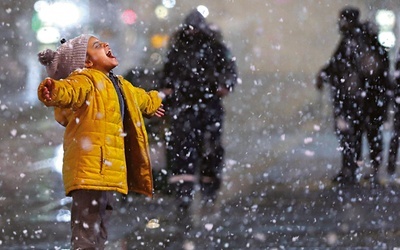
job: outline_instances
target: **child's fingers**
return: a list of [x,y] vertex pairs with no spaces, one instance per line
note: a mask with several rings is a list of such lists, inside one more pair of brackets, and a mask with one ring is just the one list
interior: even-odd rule
[[50,101],[52,100],[51,97],[51,92],[53,88],[53,81],[49,78],[48,77],[44,83],[43,89],[42,92],[43,96],[46,101]]
[[53,83],[52,79],[48,78],[47,77],[45,84],[45,85],[49,91],[51,91],[53,87]]
[[161,108],[160,108],[156,111],[155,115],[158,117],[163,117],[165,113],[165,110]]

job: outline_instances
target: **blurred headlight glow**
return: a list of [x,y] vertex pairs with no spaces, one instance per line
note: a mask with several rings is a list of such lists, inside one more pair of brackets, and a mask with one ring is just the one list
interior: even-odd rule
[[60,31],[57,29],[59,28],[51,27],[41,27],[37,32],[37,40],[42,43],[45,44],[57,43],[60,39]]
[[81,22],[81,14],[80,10],[74,3],[65,1],[61,1],[59,2],[55,2],[52,4],[39,4],[39,8],[37,6],[39,19],[49,26],[67,27],[75,24]]

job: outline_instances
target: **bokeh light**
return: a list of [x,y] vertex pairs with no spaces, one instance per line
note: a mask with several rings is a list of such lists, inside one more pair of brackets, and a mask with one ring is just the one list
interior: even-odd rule
[[137,14],[135,13],[136,12],[130,9],[126,9],[128,10],[124,10],[121,16],[122,20],[125,24],[131,25],[135,23],[137,19]]
[[377,11],[375,16],[375,20],[379,27],[379,33],[378,37],[379,43],[385,47],[390,48],[394,47],[396,43],[396,37],[393,30],[394,27],[396,22],[396,16],[394,12],[390,10],[388,10],[382,9]]
[[168,15],[168,9],[164,6],[162,5],[158,5],[155,10],[155,15],[156,13],[157,18],[162,19],[166,19]]
[[376,14],[375,19],[378,25],[383,28],[388,29],[393,29],[395,22],[396,17],[394,12],[389,10],[378,10]]
[[35,2],[34,6],[34,10],[37,12],[39,12],[48,7],[49,5],[49,3],[45,1],[41,0],[36,2]]
[[176,1],[174,0],[162,0],[162,4],[167,8],[169,8],[169,9],[174,7],[176,5]]
[[79,23],[81,20],[81,13],[79,8],[72,2],[61,1],[59,2],[55,2],[51,4],[40,3],[36,8],[39,10],[38,15],[39,19],[49,26],[67,27]]
[[381,31],[383,32],[379,32],[378,38],[380,45],[381,43],[384,47],[391,48],[395,46],[396,39],[395,34],[391,31]]
[[209,9],[205,6],[203,5],[199,5],[196,9],[206,18],[209,14]]
[[36,37],[38,41],[44,44],[48,44],[57,43],[60,39],[60,32],[58,28],[54,27],[41,27],[37,32]]
[[169,36],[167,35],[160,34],[156,34],[151,37],[151,43],[154,48],[158,49],[166,46],[166,45],[168,41]]

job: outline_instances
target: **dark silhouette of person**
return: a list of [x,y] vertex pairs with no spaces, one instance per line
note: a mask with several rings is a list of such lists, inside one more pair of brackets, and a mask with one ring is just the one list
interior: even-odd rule
[[[323,81],[329,81],[332,88],[332,97],[334,101],[335,127],[341,144],[343,157],[342,169],[333,181],[339,183],[354,183],[358,182],[356,171],[358,167],[357,161],[362,159],[362,140],[364,132],[367,138],[371,171],[363,177],[368,180],[374,185],[379,184],[378,171],[382,161],[383,140],[382,125],[386,121],[389,98],[388,94],[390,89],[389,70],[389,56],[384,47],[379,43],[377,28],[373,23],[368,21],[363,23],[359,22],[359,9],[352,7],[346,7],[339,14],[339,26],[342,36],[339,46],[326,67],[322,69],[317,79],[317,88],[321,90]],[[351,125],[348,130],[342,130],[340,123],[344,122]]]
[[[400,77],[398,73],[395,76],[394,81],[393,98],[392,102],[393,104],[394,112],[392,133],[390,141],[388,160],[387,171],[389,175],[393,178],[395,176],[396,168],[396,163],[398,155],[399,144],[400,130]],[[400,73],[400,50],[398,50],[395,66],[395,71]]]
[[195,184],[199,183],[203,204],[213,206],[220,188],[222,179],[222,170],[224,166],[224,148],[222,142],[222,136],[224,120],[224,110],[222,100],[228,93],[232,92],[237,81],[237,68],[235,60],[230,51],[223,42],[221,33],[206,22],[205,18],[197,10],[193,10],[187,16],[171,38],[170,45],[163,71],[164,80],[162,87],[167,96],[164,102],[167,109],[170,127],[166,135],[169,175],[169,182],[176,196],[178,203],[178,208],[182,211],[187,211],[193,200]]
[[[371,169],[364,177],[374,185],[379,184],[378,173],[380,167],[382,163],[383,155],[383,136],[382,131],[384,122],[387,120],[387,114],[389,103],[389,96],[391,85],[389,76],[390,64],[388,52],[379,42],[378,37],[378,29],[373,23],[368,21],[363,23],[361,41],[360,41],[359,71],[361,78],[364,83],[366,92],[365,97],[363,127],[369,147],[369,157]],[[358,156],[361,157],[361,143],[359,143]]]
[[365,91],[363,83],[358,72],[358,64],[359,48],[358,44],[361,34],[361,25],[359,21],[359,10],[351,7],[346,7],[340,11],[338,23],[341,39],[335,51],[325,67],[321,69],[317,75],[316,84],[317,89],[321,91],[324,82],[329,83],[331,90],[331,96],[333,104],[333,110],[335,129],[335,133],[337,136],[340,144],[342,157],[342,166],[340,172],[331,180],[335,183],[344,184],[353,184],[357,183],[356,171],[358,168],[357,160],[360,153],[358,149],[362,136],[362,121],[364,113],[363,107],[364,101],[363,95]]

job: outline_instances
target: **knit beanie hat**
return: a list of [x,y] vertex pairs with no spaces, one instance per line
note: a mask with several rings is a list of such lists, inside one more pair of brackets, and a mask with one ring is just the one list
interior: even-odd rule
[[43,51],[38,53],[38,60],[42,65],[46,66],[46,70],[49,77],[57,80],[65,78],[76,69],[83,68],[85,63],[87,50],[88,41],[91,36],[92,35],[84,34],[67,41],[64,39],[61,40],[61,44],[56,51],[49,49]]

